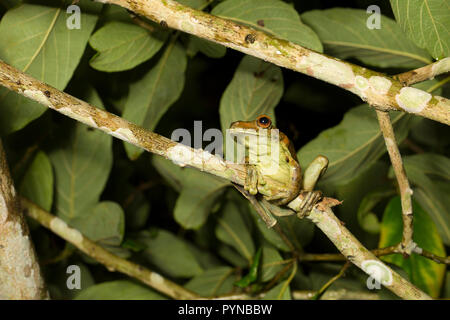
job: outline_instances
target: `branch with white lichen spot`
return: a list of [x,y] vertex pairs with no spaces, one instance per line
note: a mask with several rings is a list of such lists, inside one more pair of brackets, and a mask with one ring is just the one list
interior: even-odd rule
[[392,165],[398,184],[400,193],[402,212],[403,228],[402,239],[400,248],[405,256],[409,256],[413,250],[415,246],[413,239],[413,221],[412,198],[413,191],[410,187],[409,183],[403,164],[402,158],[396,142],[394,130],[388,112],[376,110],[379,123],[385,142]]
[[[395,294],[404,299],[431,299],[429,296],[406,280],[380,260],[360,243],[334,214],[330,208],[320,202],[310,213],[307,217],[329,238],[347,260],[351,262]],[[288,206],[295,211],[300,204],[297,197]]]
[[98,2],[118,5],[156,22],[167,26],[225,46],[273,63],[279,66],[293,70],[330,83],[345,89],[355,94],[372,106],[380,110],[399,110],[418,115],[450,125],[450,100],[439,96],[434,96],[429,93],[416,88],[406,87],[399,81],[382,73],[378,72],[310,50],[299,45],[273,36],[247,26],[188,7],[172,0],[98,0]]
[[[127,121],[106,111],[97,108],[85,102],[58,90],[0,61],[0,85],[38,102],[69,117],[151,152],[165,157],[180,166],[189,166],[226,179],[242,186],[245,181],[246,166],[226,161],[201,149],[194,149],[170,140]],[[428,296],[389,268],[359,243],[343,225],[339,223],[330,208],[340,202],[330,198],[324,198],[308,217],[329,237],[343,255],[369,275],[375,273],[383,275],[382,283],[390,290],[405,299],[429,299]],[[288,205],[295,211],[301,204],[304,196],[300,195]],[[266,182],[272,184],[280,183],[267,177]]]
[[394,79],[398,80],[405,86],[407,86],[427,80],[432,79],[437,76],[445,73],[450,72],[450,57],[448,57],[443,59],[426,66],[413,70],[399,74],[394,76]]
[[41,274],[39,264],[29,234],[28,228],[20,209],[20,206],[10,174],[2,144],[0,140],[0,300],[25,300],[48,299],[49,296],[45,286],[44,280]]
[[138,280],[156,290],[174,299],[197,299],[198,295],[167,279],[163,277],[159,274],[127,260],[121,258],[111,253],[94,242],[85,237],[77,230],[68,226],[62,219],[56,217],[42,209],[35,204],[26,199],[22,198],[21,201],[22,206],[25,210],[26,214],[68,242],[72,244],[81,251],[102,264],[110,271],[118,271]]

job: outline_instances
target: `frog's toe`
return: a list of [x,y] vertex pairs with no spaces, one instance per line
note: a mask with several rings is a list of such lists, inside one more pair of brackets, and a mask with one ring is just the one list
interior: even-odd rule
[[322,192],[320,191],[309,191],[304,193],[304,196],[303,201],[298,211],[297,216],[300,218],[302,218],[309,214],[309,213],[313,208],[316,203],[321,200],[322,196]]

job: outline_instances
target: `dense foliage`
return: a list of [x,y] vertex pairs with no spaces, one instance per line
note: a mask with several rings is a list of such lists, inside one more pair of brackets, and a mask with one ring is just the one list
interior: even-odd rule
[[[312,78],[134,16],[122,8],[81,0],[81,29],[69,29],[66,22],[74,13],[65,13],[71,2],[5,0],[0,3],[0,59],[57,88],[167,137],[177,128],[186,128],[194,135],[194,121],[202,121],[202,133],[211,128],[226,129],[232,121],[253,119],[264,113],[274,116],[278,129],[291,137],[303,168],[319,153],[330,159],[329,169],[317,187],[327,195],[344,201],[334,212],[368,249],[399,243],[402,231],[400,202],[395,180],[374,110],[347,91]],[[318,290],[340,270],[342,262],[300,261],[297,269],[293,268],[291,250],[274,231],[266,228],[249,204],[228,182],[193,169],[179,167],[172,163],[63,116],[4,88],[0,88],[0,132],[5,144],[11,170],[19,192],[117,255],[135,261],[204,296],[241,292],[254,293],[267,292],[266,297],[289,299],[293,290]],[[417,68],[450,55],[450,11],[447,0],[411,1],[379,1],[223,0],[179,0],[183,4],[260,29],[314,50],[389,74],[394,74]],[[450,191],[449,128],[437,122],[400,112],[392,112],[391,117],[408,176],[414,191],[414,240],[420,247],[444,257],[450,244]],[[159,299],[162,295],[118,273],[112,273],[30,219],[32,235],[52,297],[64,299],[78,298]],[[383,258],[432,297],[450,297],[450,275],[445,266],[414,254],[407,261],[397,254]],[[282,227],[300,252],[315,253],[338,252],[311,222],[293,217],[281,220]],[[354,267],[328,289],[367,292],[366,275]],[[450,98],[450,85],[443,75],[416,86]],[[68,265],[78,265],[81,269],[81,290],[69,290],[66,285]],[[374,1],[381,9],[380,29],[369,29],[366,23],[372,14],[365,11]],[[240,287],[234,283],[247,274],[260,248],[261,252],[257,276]],[[394,298],[386,289],[369,291],[384,298]],[[423,9],[423,2],[430,6],[426,14]]]

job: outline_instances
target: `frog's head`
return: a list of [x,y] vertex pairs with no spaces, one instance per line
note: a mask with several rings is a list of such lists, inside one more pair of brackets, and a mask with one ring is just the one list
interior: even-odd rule
[[231,124],[228,132],[234,139],[238,144],[245,146],[246,149],[250,149],[259,145],[269,143],[271,134],[271,129],[275,129],[275,128],[270,117],[266,115],[261,115],[254,120],[250,121],[236,121]]

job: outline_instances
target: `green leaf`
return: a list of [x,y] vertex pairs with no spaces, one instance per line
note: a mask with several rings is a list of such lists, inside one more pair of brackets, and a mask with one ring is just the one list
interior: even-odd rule
[[202,8],[204,6],[210,1],[208,0],[178,0],[177,2],[181,3],[182,4],[190,7],[196,9]]
[[[144,75],[144,77],[131,85],[129,95],[126,102],[122,116],[126,119],[147,129],[153,130],[160,119],[168,109],[179,97],[183,89],[185,79],[184,74],[187,62],[185,50],[179,44],[172,42],[166,49],[156,65]],[[143,150],[125,142],[125,148],[130,159],[135,160],[143,151]]]
[[322,51],[322,46],[318,37],[310,28],[301,22],[300,17],[294,7],[278,0],[226,0],[219,4],[212,10],[212,14],[244,24],[263,31],[279,38],[287,40],[320,52]]
[[137,240],[148,247],[143,252],[144,257],[151,263],[156,266],[167,275],[178,278],[189,278],[201,274],[203,270],[189,249],[184,240],[179,238],[167,231],[161,229],[150,232],[141,232]]
[[[366,105],[362,105],[348,111],[345,115],[341,123],[334,127],[321,132],[318,137],[311,141],[298,151],[297,155],[303,169],[318,155],[321,154],[329,158],[329,164],[327,172],[321,180],[321,184],[334,183],[341,183],[358,175],[372,164],[386,152],[385,144],[379,127],[375,112]],[[395,112],[391,112],[391,120],[394,127],[397,141],[399,144],[406,136],[410,127],[411,117],[403,113]]]
[[217,253],[225,260],[234,266],[241,268],[244,268],[248,267],[249,262],[232,247],[223,243],[219,243],[218,247],[217,248]]
[[246,258],[249,264],[251,264],[253,256],[255,252],[254,244],[249,230],[245,222],[242,217],[242,212],[238,206],[232,201],[228,201],[224,207],[221,215],[217,217],[218,223],[215,232],[218,239],[231,246],[239,252],[242,256]]
[[270,245],[265,244],[263,247],[262,257],[261,270],[261,281],[264,282],[271,280],[276,274],[282,270],[285,265],[282,263],[283,259],[279,253],[275,248]]
[[380,191],[374,191],[367,194],[362,200],[358,209],[357,215],[358,221],[362,229],[370,233],[376,234],[380,232],[380,223],[376,214],[372,212],[372,209],[381,201],[386,198],[394,195],[394,192],[391,190],[384,190]]
[[237,287],[244,288],[248,286],[257,280],[258,274],[258,270],[260,263],[262,248],[259,248],[256,253],[254,257],[248,273],[238,281],[234,283]]
[[427,49],[434,58],[439,59],[450,56],[450,5],[448,0],[410,0],[406,1],[400,0],[389,0],[397,22],[403,30],[419,47]]
[[[272,228],[268,228],[266,223],[261,219],[259,215],[251,204],[249,202],[248,206],[249,204],[250,211],[254,219],[256,225],[258,229],[266,240],[271,244],[275,246],[278,249],[289,253],[290,249],[277,232]],[[264,254],[263,252],[263,256],[264,258]]]
[[188,50],[190,56],[193,56],[199,51],[211,58],[222,58],[226,53],[226,47],[213,42],[195,36],[191,36],[189,41]]
[[122,280],[117,281],[103,282],[103,283],[92,286],[81,292],[75,299],[78,300],[165,300],[165,297],[148,288],[130,281]]
[[[435,298],[439,297],[440,290],[443,283],[446,267],[444,264],[439,264],[431,260],[413,253],[408,259],[404,259],[401,255],[391,255],[383,257],[383,260],[399,266],[407,272],[412,282],[420,288]],[[418,204],[413,201],[414,223],[414,233],[413,238],[415,243],[421,248],[431,252],[439,256],[445,256],[446,254],[442,241],[438,233],[435,225],[427,213]],[[397,244],[402,240],[402,214],[400,198],[396,197],[390,201],[385,210],[382,222],[379,247],[385,247]]]
[[50,211],[52,206],[54,181],[53,173],[51,164],[45,152],[39,151],[25,174],[20,187],[20,194],[38,205],[46,211]]
[[274,108],[278,103],[283,93],[283,79],[281,69],[274,65],[250,56],[245,56],[242,60],[237,69],[232,80],[226,89],[221,99],[220,106],[220,114],[222,130],[227,129],[233,121],[242,120],[252,120],[261,114],[266,114],[274,119]]
[[125,219],[123,210],[117,203],[109,201],[104,201],[97,204],[93,209],[88,216],[79,217],[71,221],[71,225],[82,231],[83,234],[91,240],[99,243],[103,245],[117,246],[120,245],[123,239],[125,228]]
[[90,61],[91,67],[100,71],[113,72],[128,70],[146,61],[156,54],[162,46],[167,37],[167,33],[159,31],[155,26],[155,31],[151,32],[141,27],[134,24],[113,21],[107,24],[95,32],[90,38],[89,43],[97,52]]
[[185,286],[185,288],[197,293],[203,297],[211,297],[221,295],[223,295],[232,291],[233,287],[234,278],[233,274],[234,272],[233,268],[226,266],[219,266],[207,270],[201,274],[191,279]]
[[[55,213],[64,220],[69,222],[74,219],[88,216],[97,204],[100,196],[104,188],[112,166],[112,137],[98,130],[93,130],[85,125],[77,122],[73,127],[65,125],[61,130],[64,132],[61,136],[61,140],[57,145],[49,154],[49,156],[54,168],[56,192],[55,197]],[[90,94],[89,101],[95,101],[100,107],[98,95],[92,90]]]
[[262,298],[265,300],[291,300],[291,294],[288,280],[285,280],[280,283],[276,286],[267,292],[265,296]]
[[303,21],[312,27],[314,31],[318,34],[328,54],[343,59],[354,57],[366,64],[384,68],[386,67],[407,68],[416,68],[432,62],[429,54],[424,50],[416,46],[413,41],[407,38],[395,21],[382,15],[380,17],[380,29],[369,29],[366,24],[369,17],[365,10],[345,8],[334,8],[326,10],[316,10],[305,12],[302,16]]
[[152,156],[152,164],[156,169],[161,176],[165,179],[168,184],[178,192],[181,192],[184,177],[183,176],[184,168],[181,167],[175,164],[171,161],[164,158],[160,156]]
[[212,208],[216,203],[217,198],[221,195],[226,187],[230,185],[229,181],[211,175],[191,168],[186,168],[183,172],[183,187],[175,205],[174,212],[175,220],[182,226],[187,229],[198,229],[205,223]]
[[[65,11],[71,1],[67,2],[64,6],[58,8],[38,5],[24,4],[9,10],[3,17],[0,24],[0,58],[6,62],[34,77],[60,90],[65,88],[80,60],[90,35],[94,28],[97,21],[97,13],[102,6],[87,0],[83,0],[79,4],[81,11],[81,29],[69,29],[66,25],[67,15]],[[33,120],[39,117],[47,108],[37,103],[4,88],[0,88],[0,134],[6,134],[21,129]]]
[[450,200],[448,196],[450,192],[450,161],[447,157],[435,154],[418,154],[420,155],[407,156],[403,158],[405,168],[408,178],[413,185],[417,187],[414,191],[414,198],[418,201],[422,208],[428,212],[436,225],[440,235],[446,245],[450,245]]

